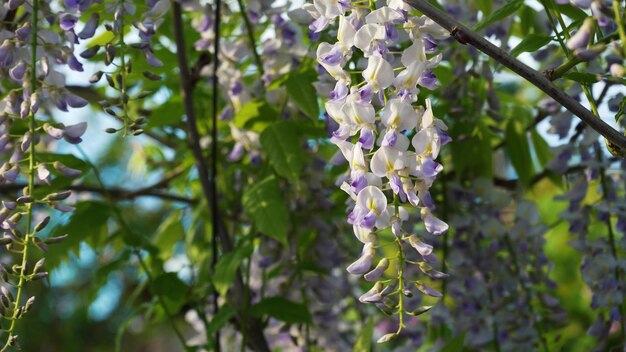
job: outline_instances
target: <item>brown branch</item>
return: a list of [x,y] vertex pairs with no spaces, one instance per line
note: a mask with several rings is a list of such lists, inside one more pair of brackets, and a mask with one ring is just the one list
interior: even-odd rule
[[432,5],[426,0],[405,0],[406,3],[420,11],[444,28],[458,41],[463,44],[470,44],[519,75],[543,91],[607,139],[618,151],[621,156],[626,152],[626,137],[601,119],[596,117],[577,101],[565,93],[543,75],[510,55],[505,51],[497,47],[447,14],[441,11]]
[[[161,191],[153,187],[147,187],[137,191],[133,191],[121,188],[114,187],[112,188],[103,188],[95,185],[79,184],[66,186],[66,189],[78,192],[89,192],[104,195],[109,195],[116,199],[125,200],[131,200],[140,197],[156,197],[161,199],[190,204],[198,203],[196,199],[186,197]],[[0,194],[8,194],[22,190],[27,185],[23,183],[13,183],[0,185]]]
[[[174,2],[172,7],[174,38],[177,49],[176,55],[180,72],[180,86],[186,118],[188,145],[194,157],[200,183],[209,208],[213,205],[216,195],[213,190],[209,173],[209,168],[202,152],[193,100],[193,90],[190,72],[186,55],[181,6],[178,2]],[[240,328],[246,331],[248,345],[252,350],[266,352],[270,352],[260,320],[254,318],[244,319],[242,312],[238,309],[237,318]],[[232,294],[224,298],[232,302],[231,305],[236,308],[245,306],[244,286],[241,274],[238,270],[232,290]],[[212,224],[216,230],[223,253],[230,253],[234,248],[233,243],[221,218]],[[214,153],[213,158],[218,158]],[[217,71],[212,73],[216,75]]]

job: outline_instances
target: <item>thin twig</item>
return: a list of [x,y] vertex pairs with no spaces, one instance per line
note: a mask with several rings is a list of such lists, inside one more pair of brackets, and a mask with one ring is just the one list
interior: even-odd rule
[[257,51],[256,46],[256,41],[254,35],[254,30],[250,21],[247,15],[244,4],[243,5],[243,0],[237,0],[241,15],[244,21],[249,42],[252,53],[258,70],[261,76],[263,76],[264,72],[262,61]]
[[[217,199],[217,184],[218,170],[217,166],[218,154],[218,136],[217,132],[218,108],[218,90],[219,80],[218,76],[220,44],[221,1],[217,0],[216,5],[214,23],[214,47],[212,81],[212,115],[211,138],[211,176],[210,180],[211,196],[210,201],[211,205],[212,231],[212,247],[211,270],[214,273],[218,260],[218,229],[217,225],[220,218]],[[220,330],[216,329],[214,336],[214,347],[216,352],[221,352],[220,339]],[[219,295],[217,290],[213,291],[213,309],[215,316],[219,310]],[[247,285],[244,289],[244,297],[248,297],[246,293],[248,289]],[[244,338],[247,333],[246,329],[243,329]],[[244,298],[244,302],[247,307],[247,298]],[[247,316],[244,310],[244,317],[247,321]],[[252,48],[255,53],[256,51]]]
[[405,0],[406,3],[420,11],[451,33],[456,40],[464,44],[470,44],[519,75],[546,93],[604,137],[623,155],[626,150],[626,137],[599,118],[595,117],[592,113],[571,97],[565,93],[543,75],[510,55],[445,13],[435,7],[425,0]]

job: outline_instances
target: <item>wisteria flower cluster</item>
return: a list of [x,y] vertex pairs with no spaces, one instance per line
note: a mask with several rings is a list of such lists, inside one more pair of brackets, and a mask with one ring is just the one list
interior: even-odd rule
[[[132,19],[137,10],[134,1],[120,0],[112,2],[104,2],[104,9],[107,14],[113,14],[113,23],[104,23],[104,29],[112,34],[111,38],[105,45],[95,44],[82,51],[79,56],[83,59],[90,59],[103,52],[105,66],[115,68],[111,70],[100,70],[96,72],[89,78],[89,82],[93,84],[98,82],[104,77],[111,88],[118,92],[119,96],[113,99],[103,100],[99,102],[105,112],[123,123],[123,128],[108,128],[105,132],[114,133],[121,131],[125,134],[136,135],[143,133],[143,126],[147,121],[144,116],[135,117],[130,114],[128,105],[129,101],[145,99],[151,93],[146,91],[141,91],[131,96],[131,83],[130,76],[138,76],[142,79],[155,80],[161,80],[160,76],[148,70],[144,71],[138,75],[133,72],[129,49],[139,51],[150,67],[163,67],[163,62],[156,57],[152,44],[152,38],[156,35],[158,27],[162,24],[170,6],[170,0],[148,0],[145,5],[147,9],[142,14],[139,21]],[[64,11],[60,16],[60,25],[72,46],[93,37],[98,29],[101,21],[99,9],[93,9],[92,5],[97,2],[103,2],[94,0],[84,1],[72,1],[66,0]],[[137,32],[140,41],[133,43],[126,43],[125,38],[127,29],[132,26]],[[73,54],[68,57],[68,64],[71,70],[83,72],[83,66]],[[89,14],[88,18],[80,31],[76,33],[79,20],[83,14]]]
[[[447,196],[454,201],[456,213],[450,221],[456,232],[449,249],[449,267],[450,277],[447,281],[447,294],[454,301],[454,305],[439,305],[431,311],[431,322],[436,326],[444,324],[452,328],[456,334],[466,333],[465,344],[476,349],[514,350],[520,348],[534,351],[548,343],[543,331],[546,326],[557,325],[564,320],[564,312],[553,292],[557,285],[548,276],[552,266],[542,250],[545,245],[543,235],[549,227],[542,224],[539,212],[532,202],[513,197],[507,192],[494,186],[489,179],[477,179],[470,185],[451,184]],[[527,287],[546,287],[540,293]]]
[[[321,42],[317,49],[317,60],[325,71],[336,80],[336,85],[325,105],[327,113],[338,125],[330,141],[338,146],[350,167],[349,175],[341,187],[352,199],[352,209],[348,217],[356,237],[364,246],[360,258],[346,269],[352,274],[364,276],[366,280],[376,282],[373,288],[359,298],[361,302],[375,304],[384,311],[400,315],[400,326],[397,332],[382,336],[380,343],[396,336],[402,329],[404,309],[403,296],[411,294],[411,284],[424,294],[436,297],[442,295],[421,281],[407,282],[403,269],[407,264],[404,244],[408,244],[421,255],[418,267],[431,278],[440,278],[446,275],[433,269],[429,264],[437,261],[432,248],[420,236],[407,232],[403,227],[409,216],[408,207],[419,208],[426,232],[439,236],[447,231],[448,225],[433,214],[435,206],[429,190],[443,166],[435,161],[442,146],[452,140],[445,134],[446,124],[434,117],[430,99],[425,98],[425,107],[417,105],[420,88],[435,89],[439,85],[432,69],[441,61],[441,55],[436,55],[436,39],[447,35],[444,30],[425,17],[417,17],[410,14],[411,8],[400,1],[389,1],[386,6],[371,8],[359,3],[315,1],[306,8],[315,19],[310,28],[313,33],[319,33],[338,20],[337,43]],[[377,233],[390,227],[399,247],[398,258],[384,258],[374,264],[380,244]],[[384,276],[392,261],[396,269],[395,279],[385,281]],[[363,60],[368,62],[359,77],[350,71],[360,67]]]
[[[0,5],[0,19],[17,12],[24,13],[29,20],[11,31],[3,30],[0,34],[0,72],[2,92],[6,94],[0,104],[0,151],[10,158],[0,166],[0,184],[27,183],[16,199],[3,201],[0,216],[3,235],[0,240],[8,252],[16,255],[10,269],[0,264],[0,278],[2,282],[0,297],[0,313],[9,323],[5,331],[3,351],[18,346],[17,335],[13,333],[16,323],[32,308],[35,296],[26,297],[25,286],[30,282],[47,278],[48,272],[43,268],[48,245],[62,242],[68,235],[53,237],[45,231],[55,210],[69,213],[75,209],[64,202],[72,193],[55,185],[56,179],[78,178],[82,171],[66,166],[60,161],[40,158],[37,146],[45,148],[43,141],[63,140],[72,144],[80,143],[87,126],[85,122],[67,126],[50,121],[44,123],[42,118],[48,108],[56,108],[62,111],[87,106],[87,101],[69,92],[65,87],[65,81],[60,67],[65,66],[72,70],[82,70],[81,65],[74,55],[73,45],[79,38],[88,38],[94,34],[88,27],[76,35],[71,29],[76,24],[72,19],[52,11],[48,2],[35,0],[28,3],[21,1],[9,1]],[[36,247],[45,255],[33,265],[28,262],[32,257],[29,251]],[[66,36],[59,35],[59,30],[65,32]]]

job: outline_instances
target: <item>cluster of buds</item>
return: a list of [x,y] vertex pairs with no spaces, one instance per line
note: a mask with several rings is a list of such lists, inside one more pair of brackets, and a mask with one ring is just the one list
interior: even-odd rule
[[[108,67],[116,67],[111,71],[97,71],[90,77],[89,82],[93,84],[98,82],[104,77],[109,87],[119,92],[119,96],[115,99],[105,100],[99,102],[105,112],[123,123],[123,128],[107,128],[106,133],[116,133],[123,130],[124,134],[139,135],[143,133],[143,127],[147,121],[146,116],[139,116],[135,118],[129,115],[128,108],[129,101],[142,100],[151,95],[150,91],[141,91],[131,97],[130,92],[129,76],[133,74],[132,62],[127,52],[128,49],[138,50],[145,59],[148,65],[154,67],[160,67],[164,64],[155,56],[152,41],[157,29],[164,20],[163,18],[170,8],[170,0],[149,0],[145,3],[148,8],[141,17],[141,21],[132,22],[132,26],[138,31],[139,42],[128,44],[123,40],[127,26],[127,17],[135,15],[136,7],[132,1],[124,0],[105,4],[105,11],[113,14],[113,22],[104,24],[105,30],[113,34],[112,39],[104,45],[95,44],[84,51],[79,55],[85,59],[90,59],[102,51],[104,55],[104,64]],[[97,28],[100,19],[98,13],[93,13],[85,26],[93,29]],[[160,76],[147,70],[141,73],[140,77],[154,81],[162,80]],[[71,6],[67,5],[68,12],[75,11],[81,12],[87,10],[81,6]],[[77,16],[66,12],[65,16],[75,20]]]
[[[63,241],[68,235],[52,237],[47,226],[54,211],[70,212],[75,209],[66,203],[72,192],[56,187],[55,180],[62,178],[78,178],[82,172],[48,157],[42,157],[37,149],[43,149],[41,141],[64,140],[72,144],[80,143],[87,127],[85,122],[66,126],[62,124],[40,121],[43,115],[41,107],[46,106],[68,112],[68,108],[79,108],[87,105],[87,101],[65,89],[65,79],[58,66],[65,65],[72,71],[82,71],[83,67],[74,54],[74,46],[81,39],[86,39],[94,35],[97,18],[88,21],[80,31],[76,32],[77,19],[66,13],[58,13],[51,8],[49,2],[35,0],[30,2],[11,1],[0,4],[0,19],[5,28],[0,46],[0,74],[4,96],[0,103],[0,152],[6,158],[0,167],[0,184],[14,184],[26,181],[27,185],[14,198],[4,199],[0,208],[1,245],[5,246],[7,252],[15,255],[14,264],[0,265],[0,314],[11,324],[5,328],[7,335],[3,349],[17,345],[17,335],[13,335],[15,324],[33,305],[34,297],[26,297],[25,288],[26,283],[45,278],[48,274],[44,267],[45,258],[41,258],[32,266],[28,261],[32,256],[28,249],[35,247],[45,254],[49,245]],[[7,14],[12,11],[23,11],[27,20],[13,27],[13,20]],[[76,9],[89,7],[93,1],[66,1],[65,5]]]
[[[448,225],[433,214],[435,206],[429,190],[437,176],[444,169],[436,160],[442,146],[452,140],[445,134],[446,124],[434,117],[430,99],[423,99],[425,107],[418,105],[419,87],[435,89],[439,84],[432,70],[441,60],[441,55],[436,55],[436,39],[446,37],[446,31],[424,16],[418,17],[411,15],[412,8],[400,1],[388,1],[387,6],[372,8],[343,1],[339,2],[316,0],[311,4],[306,4],[306,10],[316,19],[309,28],[316,34],[338,19],[337,43],[320,43],[317,49],[317,60],[327,73],[336,80],[336,85],[325,104],[326,112],[338,126],[331,138],[331,142],[338,146],[350,167],[349,174],[340,187],[351,197],[352,210],[347,218],[357,238],[364,245],[361,257],[346,269],[353,275],[364,275],[366,280],[376,282],[372,289],[360,297],[360,301],[375,304],[385,313],[400,315],[400,326],[397,332],[385,335],[378,342],[385,342],[396,336],[402,329],[406,305],[402,297],[413,295],[409,282],[424,295],[438,297],[442,295],[422,281],[409,278],[407,266],[417,267],[430,278],[438,279],[446,276],[430,266],[437,261],[432,248],[417,234],[410,233],[421,227],[416,226],[408,231],[404,229],[410,214],[408,208],[419,208],[425,230],[430,234],[441,235],[447,231]],[[372,270],[379,246],[379,234],[390,227],[398,247],[398,255],[392,258],[382,258]],[[384,274],[394,261],[396,270],[393,279],[385,280]],[[360,77],[345,69],[363,68]],[[422,314],[427,307],[419,307],[410,313]],[[418,257],[414,260],[408,260],[413,255]]]

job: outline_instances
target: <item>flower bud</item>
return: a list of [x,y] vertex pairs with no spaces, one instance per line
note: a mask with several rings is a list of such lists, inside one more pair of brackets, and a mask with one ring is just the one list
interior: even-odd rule
[[578,49],[574,50],[574,56],[578,59],[585,61],[589,61],[595,58],[602,53],[606,49],[606,45],[604,44],[599,44],[601,45],[596,45],[588,49]]
[[37,273],[42,269],[45,262],[45,258],[41,258],[41,259],[37,261],[33,268],[32,273]]
[[33,237],[33,243],[36,247],[42,251],[42,252],[47,253],[48,249],[46,242],[42,240],[38,237]]
[[30,103],[29,100],[24,100],[20,105],[20,118],[23,119],[27,118],[29,115],[31,111]]
[[421,306],[416,309],[410,312],[407,312],[407,314],[415,316],[418,316],[424,313],[429,311],[432,307],[433,306]]
[[417,281],[414,283],[417,289],[424,294],[433,297],[442,297],[443,295],[429,286],[424,283],[420,281]]
[[566,46],[571,50],[580,49],[586,47],[593,32],[596,22],[596,21],[593,17],[589,17],[585,19],[583,24],[578,31],[572,36],[570,38],[567,42]]
[[3,282],[7,282],[8,280],[8,273],[6,269],[3,264],[0,264],[0,278]]
[[40,272],[35,274],[31,277],[31,281],[36,281],[44,278],[48,276],[48,272]]
[[64,30],[67,31],[72,30],[75,26],[78,20],[75,16],[66,13],[66,14],[61,15],[59,26]]
[[46,239],[45,240],[44,242],[48,244],[54,244],[59,243],[67,239],[69,235],[65,234],[64,235],[55,237],[50,237]]
[[34,197],[30,196],[22,196],[18,198],[17,198],[16,202],[19,204],[28,204],[34,202]]
[[49,63],[47,56],[43,56],[40,60],[40,63],[41,67],[44,77],[47,77],[49,73],[50,68]]
[[116,52],[115,47],[111,44],[110,43],[106,45],[105,50],[105,66],[107,66],[112,63],[115,58]]
[[619,64],[615,63],[610,66],[610,71],[611,75],[615,77],[620,78],[624,77],[625,74],[626,76],[626,68]]
[[95,45],[83,51],[79,54],[79,56],[85,59],[88,59],[94,57],[98,52],[100,48],[100,45]]
[[31,29],[31,24],[30,22],[26,22],[15,31],[15,34],[18,39],[24,41],[29,37]]
[[144,77],[150,80],[157,81],[163,80],[162,79],[162,77],[149,71],[143,71],[143,73],[142,73]]
[[51,204],[51,207],[62,212],[71,212],[75,210],[75,208],[71,206],[63,204],[58,203],[55,203]]
[[45,218],[34,227],[34,231],[37,232],[38,232],[44,229],[48,224],[50,220],[50,216],[46,216]]
[[22,152],[26,152],[30,147],[32,140],[32,135],[30,131],[29,131],[25,133],[22,139],[21,148]]
[[58,161],[57,161],[55,162],[54,162],[53,166],[55,169],[66,177],[70,178],[74,178],[79,177],[82,173],[82,171],[65,166],[65,165]]
[[9,218],[9,222],[10,221],[14,223],[18,223],[21,220],[22,216],[22,214],[20,213],[15,213]]
[[18,63],[9,70],[9,76],[16,81],[21,82],[24,78],[27,66],[25,61],[23,60],[19,60]]
[[32,113],[36,113],[41,103],[41,99],[39,93],[35,92],[33,92],[30,96],[30,108]]
[[83,39],[87,39],[93,37],[97,28],[99,23],[100,17],[98,13],[93,13],[90,18],[85,24],[85,25],[82,30],[78,33],[77,34],[78,38]]
[[68,198],[71,194],[71,191],[61,191],[63,192],[58,192],[52,193],[48,195],[44,198],[44,200],[49,201],[55,201],[64,200]]
[[420,241],[416,235],[411,235],[408,240],[409,240],[409,243],[419,254],[423,256],[427,256],[431,254],[433,250],[433,246],[427,244]]
[[25,313],[29,312],[31,308],[35,301],[35,296],[31,296],[27,301],[24,306],[24,313]]
[[376,341],[378,342],[376,343],[385,343],[390,341],[394,339],[398,336],[397,333],[389,333],[384,335]]
[[102,71],[98,71],[91,76],[90,75],[89,82],[93,84],[93,83],[97,83],[102,78],[103,74],[103,72]]
[[8,300],[9,302],[13,302],[14,300],[14,298],[10,291],[6,287],[2,286],[0,286],[0,290],[1,296],[2,296]]
[[360,257],[346,269],[350,274],[357,275],[361,275],[366,273],[370,269],[373,259],[375,256],[376,252],[371,243],[367,243],[363,248],[362,252]]
[[368,291],[359,297],[359,301],[363,303],[367,303],[378,302],[382,300],[382,296],[380,294],[383,288],[383,284],[380,282],[376,282],[376,284]]
[[379,262],[375,268],[371,271],[365,274],[364,277],[367,281],[374,281],[379,279],[383,274],[388,267],[389,265],[389,260],[386,258],[382,258]]

